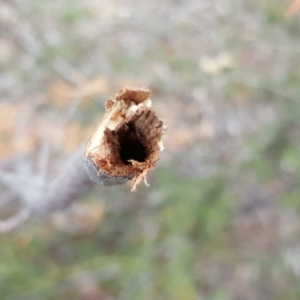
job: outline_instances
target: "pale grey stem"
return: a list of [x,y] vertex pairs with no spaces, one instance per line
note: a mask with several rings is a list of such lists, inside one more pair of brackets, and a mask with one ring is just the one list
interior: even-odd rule
[[94,164],[91,159],[84,157],[85,146],[81,146],[70,158],[61,172],[54,180],[50,186],[48,191],[46,191],[37,197],[32,198],[28,198],[28,206],[31,207],[34,212],[45,214],[57,210],[65,208],[88,192],[98,183],[105,185],[117,184],[121,184],[132,178],[132,176],[122,177],[116,177],[110,176],[98,169]]
[[[159,119],[151,108],[150,91],[145,88],[136,88],[124,87],[112,98],[107,101],[105,115],[101,124],[86,145],[82,145],[67,161],[60,172],[51,183],[46,182],[43,171],[36,175],[32,174],[27,164],[17,164],[18,174],[0,171],[0,180],[16,194],[20,197],[25,209],[7,220],[0,222],[0,231],[8,231],[26,220],[32,213],[43,214],[48,214],[56,210],[62,210],[92,190],[97,183],[104,185],[111,185],[122,184],[133,178],[133,191],[143,179],[146,183],[146,176],[154,167],[156,162],[159,158],[159,153],[163,148],[161,139],[164,132],[165,125],[163,121]],[[45,146],[40,158],[39,169],[47,167],[49,147]]]
[[45,179],[48,171],[49,158],[50,154],[50,141],[49,137],[45,136],[44,136],[40,139],[41,145],[41,149],[39,154],[37,164],[39,177],[40,176],[44,182]]
[[2,193],[0,197],[0,209],[8,204],[11,200],[12,196],[11,192],[7,191],[6,192],[2,192]]
[[18,226],[22,223],[26,221],[31,215],[31,210],[28,208],[24,208],[18,213],[9,219],[0,221],[0,233],[6,233],[12,230]]

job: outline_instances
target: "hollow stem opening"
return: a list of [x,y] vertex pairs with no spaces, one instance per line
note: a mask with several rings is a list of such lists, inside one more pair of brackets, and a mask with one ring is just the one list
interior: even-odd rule
[[119,154],[122,161],[125,165],[129,165],[130,164],[129,160],[133,160],[141,162],[145,161],[147,157],[146,148],[138,137],[138,135],[136,131],[136,129],[132,123],[129,123],[124,130],[121,130],[119,134],[119,143],[120,147]]

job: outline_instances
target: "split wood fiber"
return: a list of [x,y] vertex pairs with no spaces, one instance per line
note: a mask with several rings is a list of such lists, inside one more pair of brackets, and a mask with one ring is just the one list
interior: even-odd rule
[[150,97],[150,90],[145,88],[135,88],[125,87],[118,92],[116,96],[106,101],[106,109],[104,118],[100,125],[87,144],[85,154],[88,166],[91,170],[92,177],[96,180],[101,177],[105,184],[112,184],[124,182],[132,178],[132,190],[134,191],[142,180],[147,184],[146,178],[148,173],[153,169],[163,149],[162,138],[165,126],[164,122],[158,118],[152,109],[152,105]]

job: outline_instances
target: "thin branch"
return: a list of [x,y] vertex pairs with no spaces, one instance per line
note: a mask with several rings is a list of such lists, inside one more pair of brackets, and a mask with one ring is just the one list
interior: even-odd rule
[[30,209],[26,208],[24,208],[17,214],[10,218],[9,219],[0,221],[0,233],[6,233],[12,230],[17,227],[21,224],[25,222],[31,216],[31,212]]
[[60,174],[52,183],[49,189],[36,197],[27,197],[29,206],[35,211],[42,213],[48,213],[54,210],[63,209],[92,189],[97,182],[103,185],[109,185],[122,184],[129,180],[133,179],[133,185],[132,190],[136,189],[138,185],[143,179],[146,183],[146,175],[153,169],[162,149],[162,144],[161,139],[164,132],[165,124],[155,114],[151,108],[150,91],[144,88],[138,89],[125,87],[117,95],[106,102],[106,112],[103,120],[87,144],[82,146],[68,161]]
[[0,209],[5,206],[9,203],[11,202],[12,198],[12,193],[9,191],[5,191],[7,192],[3,192],[1,195],[0,202]]
[[249,88],[271,93],[274,95],[280,97],[278,98],[283,98],[292,102],[299,103],[300,103],[300,101],[299,100],[281,92],[281,91],[265,87],[262,87],[254,83],[252,83],[248,81],[247,82],[238,80],[235,80],[231,83],[242,85]]
[[48,136],[45,136],[40,139],[41,148],[38,157],[37,167],[38,169],[38,173],[42,179],[43,180],[45,180],[48,169],[49,160],[50,146],[50,141]]
[[78,96],[73,96],[71,99],[71,104],[69,108],[69,109],[64,116],[63,120],[62,125],[63,126],[67,125],[72,119],[76,113],[77,110],[81,103],[84,99],[84,97],[80,95]]
[[26,197],[26,204],[35,212],[45,214],[49,213],[55,210],[59,210],[64,208],[71,204],[71,203],[84,195],[94,187],[96,183],[90,177],[84,161],[84,146],[82,146],[71,156],[62,169],[62,171],[52,182],[47,190],[40,190],[37,194],[32,197]]
[[[132,179],[132,190],[135,190],[142,180],[147,184],[146,178],[148,173],[153,169],[162,149],[162,136],[165,130],[165,123],[159,119],[151,108],[150,91],[144,88],[132,88],[126,87],[106,102],[106,111],[103,120],[86,145],[82,145],[67,161],[60,173],[47,188],[47,184],[39,175],[27,174],[25,179],[22,175],[0,171],[0,180],[21,197],[21,201],[27,210],[18,214],[10,219],[1,223],[3,230],[10,228],[29,217],[30,213],[48,214],[55,210],[63,209],[86,194],[98,183],[105,185],[122,184]],[[45,151],[45,161],[47,161],[47,151]]]
[[[2,171],[0,169],[0,182],[4,185],[11,190],[13,190],[15,188],[16,182],[19,182],[19,178],[16,174],[12,172],[8,172]],[[19,189],[17,186],[16,188],[17,192]]]
[[0,161],[0,171],[10,171],[17,168],[15,167],[24,160],[25,154],[23,153],[15,153],[17,154],[12,154],[12,155],[1,160]]

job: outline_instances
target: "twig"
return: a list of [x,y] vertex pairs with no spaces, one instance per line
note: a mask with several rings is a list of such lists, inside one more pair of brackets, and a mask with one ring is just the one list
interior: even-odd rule
[[[132,191],[136,189],[138,185],[143,179],[146,183],[146,175],[153,169],[162,149],[162,136],[164,132],[164,122],[157,118],[151,107],[150,92],[148,89],[137,89],[125,87],[113,98],[109,99],[106,103],[106,112],[103,120],[94,134],[89,141],[86,146],[82,146],[69,160],[61,173],[53,182],[48,191],[43,193],[44,197],[40,196],[36,198],[28,197],[29,201],[29,206],[35,211],[42,213],[46,213],[66,207],[92,189],[97,182],[103,185],[109,185],[122,184],[131,179],[133,179]],[[41,201],[40,197],[45,198]]]
[[[55,210],[63,209],[87,193],[98,183],[105,185],[122,184],[129,180],[133,180],[132,190],[135,190],[142,180],[147,184],[146,179],[148,173],[153,169],[162,149],[162,136],[165,130],[165,123],[159,119],[151,108],[150,91],[144,88],[132,88],[126,87],[106,102],[106,112],[102,122],[87,144],[82,146],[68,160],[60,173],[47,188],[44,181],[39,175],[27,174],[26,179],[15,174],[7,172],[0,172],[0,180],[21,197],[21,201],[26,208],[26,212],[21,212],[14,217],[1,223],[3,231],[16,226],[29,217],[30,213],[48,214]],[[45,152],[42,161],[47,162],[47,146]]]
[[300,103],[300,101],[299,100],[281,92],[280,91],[265,87],[262,87],[256,84],[250,82],[246,82],[237,80],[235,80],[231,83],[242,85],[246,87],[263,91],[271,93],[274,95],[278,96],[279,98],[283,98],[292,102],[299,103]]
[[81,103],[84,99],[85,98],[80,95],[78,96],[73,96],[71,99],[71,104],[68,111],[65,114],[63,119],[62,126],[66,126],[71,120],[74,116],[77,110]]
[[19,213],[10,218],[6,220],[0,221],[0,233],[6,233],[12,230],[24,222],[31,216],[31,212],[30,209],[26,208],[23,208]]
[[9,203],[11,202],[12,195],[11,192],[7,191],[5,193],[4,191],[1,195],[0,202],[0,209],[5,206]]
[[18,153],[19,154],[14,154],[10,156],[5,158],[5,159],[0,160],[0,172],[1,170],[5,171],[9,171],[13,169],[15,169],[16,165],[21,161],[22,161],[24,154]]
[[38,156],[38,160],[37,165],[38,169],[38,173],[43,181],[46,179],[46,175],[47,173],[49,160],[50,146],[50,141],[48,136],[45,136],[40,139],[41,149]]

